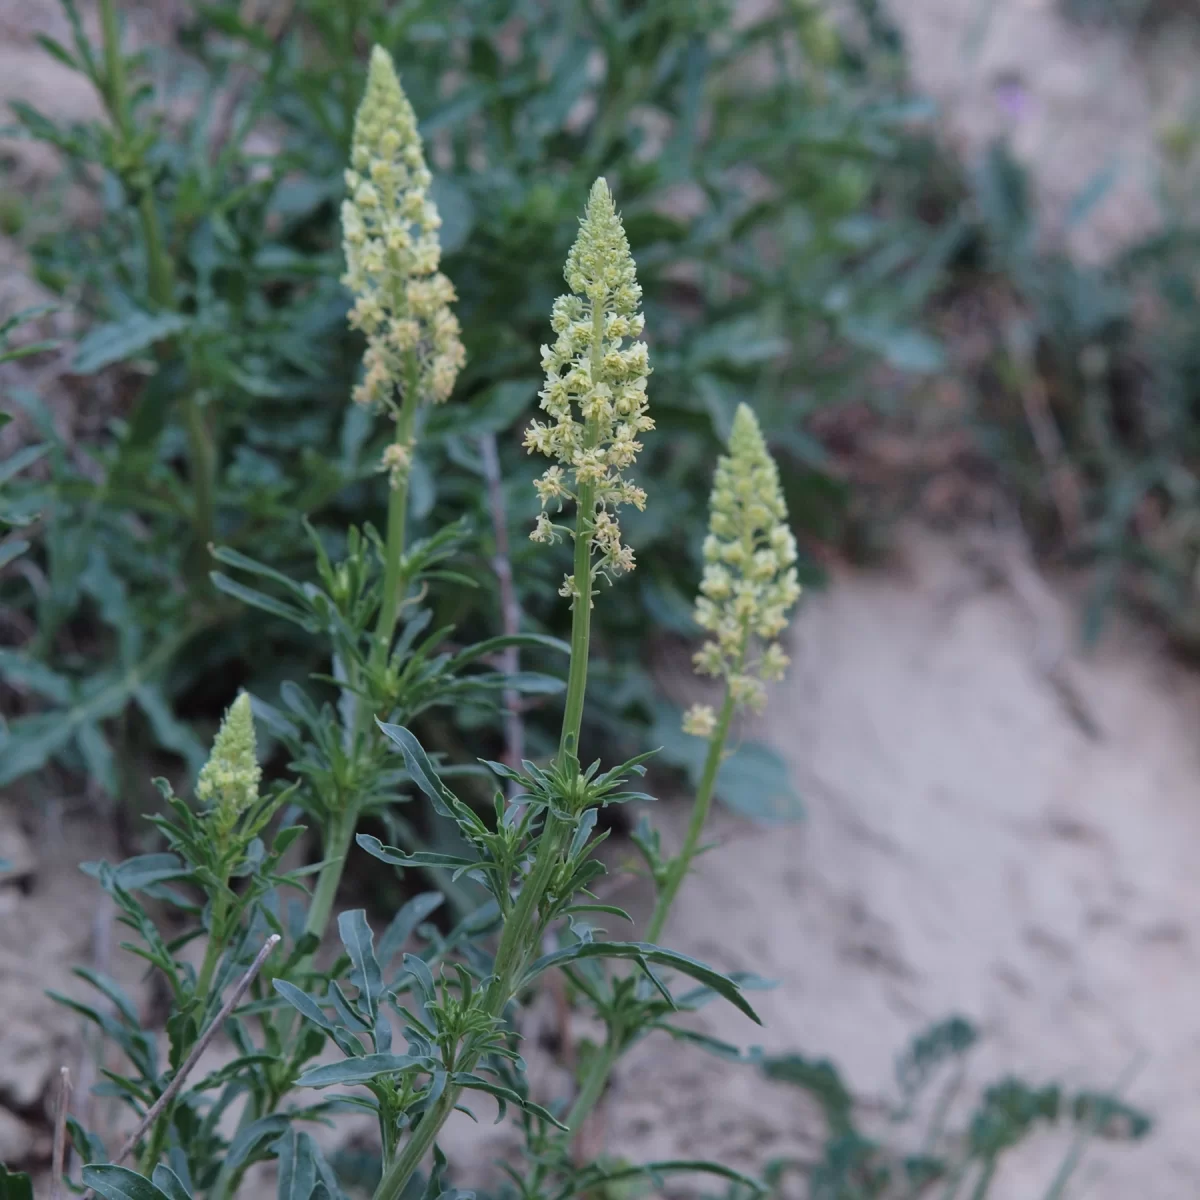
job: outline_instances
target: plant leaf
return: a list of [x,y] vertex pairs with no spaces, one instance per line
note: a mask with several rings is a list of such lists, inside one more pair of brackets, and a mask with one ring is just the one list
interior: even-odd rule
[[401,726],[377,721],[379,728],[402,752],[408,771],[419,788],[429,798],[440,815],[449,817],[453,815],[450,807],[457,799],[441,781],[421,745],[409,730]]
[[175,313],[150,314],[142,311],[136,311],[121,319],[98,326],[87,334],[78,345],[72,369],[75,374],[84,375],[93,374],[112,364],[126,360],[150,348],[160,340],[178,334],[189,325],[188,317]]
[[444,896],[437,892],[426,892],[413,897],[398,912],[381,937],[378,948],[378,957],[383,964],[387,964],[403,947],[416,928],[444,902]]
[[418,1056],[387,1054],[370,1054],[361,1057],[348,1059],[343,1062],[323,1065],[304,1072],[297,1080],[297,1086],[321,1088],[338,1084],[366,1083],[379,1076],[392,1074],[415,1067],[429,1068],[431,1060]]
[[763,1024],[735,982],[714,969],[687,956],[646,943],[630,942],[590,942],[567,946],[542,956],[531,965],[523,981],[523,987],[547,969],[580,960],[594,958],[622,958],[674,968],[707,986],[730,1002],[757,1024]]
[[152,1176],[153,1183],[171,1200],[192,1200],[192,1195],[179,1178],[170,1168],[163,1164],[159,1164],[154,1169]]
[[460,1072],[450,1075],[450,1083],[468,1089],[482,1091],[500,1100],[502,1104],[507,1103],[513,1104],[539,1119],[551,1124],[563,1131],[567,1131],[568,1127],[560,1122],[555,1116],[546,1109],[524,1098],[513,1089],[493,1082],[471,1073]]
[[350,978],[350,983],[359,989],[358,1003],[360,1008],[368,1017],[368,1023],[374,1024],[378,998],[384,988],[381,970],[374,951],[374,935],[366,919],[365,910],[359,909],[342,912],[338,918],[339,934],[350,957],[353,969]]
[[82,1170],[82,1182],[107,1200],[171,1200],[168,1196],[153,1183],[129,1168],[113,1165],[87,1165]]
[[288,981],[275,979],[272,984],[276,991],[305,1017],[322,1028],[331,1031],[336,1027],[315,999]]

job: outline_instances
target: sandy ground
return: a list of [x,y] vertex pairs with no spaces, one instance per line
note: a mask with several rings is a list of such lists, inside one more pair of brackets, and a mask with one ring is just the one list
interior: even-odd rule
[[[1127,1098],[1157,1115],[1157,1133],[1136,1147],[1096,1147],[1070,1196],[1154,1200],[1193,1194],[1200,1181],[1200,1028],[1193,1001],[1200,983],[1200,883],[1193,864],[1200,827],[1199,680],[1162,656],[1145,633],[1119,628],[1090,660],[1065,664],[1100,728],[1093,741],[1036,662],[1037,629],[1026,604],[1008,587],[991,588],[953,544],[912,532],[901,540],[897,563],[883,574],[845,573],[826,594],[809,598],[797,623],[792,676],[773,696],[765,722],[768,736],[787,757],[809,812],[803,825],[762,830],[725,815],[715,829],[724,846],[705,859],[682,893],[666,942],[726,969],[753,969],[780,982],[777,990],[756,996],[765,1029],[718,1005],[704,1010],[702,1028],[731,1041],[834,1058],[864,1098],[893,1096],[892,1057],[915,1032],[954,1011],[969,1016],[985,1033],[973,1076],[978,1084],[1014,1071],[1036,1084],[1058,1079],[1076,1087],[1107,1087],[1144,1056]],[[804,1107],[789,1090],[656,1040],[622,1071],[609,1104],[612,1143],[628,1155],[702,1154],[749,1167],[795,1143],[804,1131]],[[1018,1156],[993,1193],[1002,1200],[1041,1196],[1063,1152],[1063,1140],[1046,1137]],[[1041,617],[1070,628],[1071,605],[1045,588]],[[682,812],[665,807],[658,816],[680,828]]]
[[[888,7],[904,33],[912,77],[918,89],[938,102],[944,131],[967,165],[975,163],[991,139],[1007,134],[1018,158],[1032,167],[1044,241],[1064,240],[1076,256],[1094,262],[1152,232],[1159,220],[1158,188],[1161,166],[1157,140],[1173,121],[1195,118],[1199,96],[1195,74],[1200,28],[1194,20],[1174,20],[1136,40],[1119,27],[1084,27],[1063,18],[1061,0],[897,0]],[[1069,222],[1070,205],[1096,180],[1111,171],[1115,181],[1080,223]]]

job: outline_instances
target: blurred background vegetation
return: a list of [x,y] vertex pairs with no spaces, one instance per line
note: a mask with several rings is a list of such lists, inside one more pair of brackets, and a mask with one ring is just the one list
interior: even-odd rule
[[[534,497],[519,430],[534,406],[548,312],[589,180],[604,173],[618,197],[639,263],[653,343],[656,433],[642,472],[658,502],[629,530],[642,567],[602,610],[593,717],[608,741],[639,749],[658,712],[645,651],[664,635],[688,637],[710,468],[739,400],[754,401],[787,468],[791,508],[810,547],[851,537],[855,507],[807,419],[851,403],[895,410],[916,377],[942,365],[921,316],[955,242],[905,201],[921,187],[910,127],[928,108],[905,94],[894,35],[869,6],[860,38],[843,42],[817,7],[798,2],[745,23],[725,3],[350,3],[304,0],[253,17],[241,3],[197,5],[173,42],[131,50],[112,27],[94,41],[69,3],[73,39],[42,48],[92,81],[108,112],[94,123],[60,124],[20,100],[12,104],[24,136],[50,143],[94,206],[82,223],[21,212],[18,197],[9,223],[28,228],[38,281],[85,313],[89,328],[70,352],[71,387],[82,397],[98,374],[109,383],[86,448],[62,443],[45,398],[16,382],[9,393],[43,452],[43,471],[23,470],[9,484],[16,505],[40,513],[32,555],[0,584],[0,599],[28,632],[0,652],[9,714],[0,784],[55,763],[127,796],[141,791],[126,767],[160,755],[195,766],[203,727],[242,686],[264,695],[316,668],[288,627],[211,585],[211,544],[249,551],[288,572],[312,571],[305,516],[335,553],[348,522],[380,521],[386,492],[376,469],[383,436],[346,402],[361,353],[339,281],[341,176],[366,47],[377,41],[393,50],[432,152],[448,273],[457,285],[470,362],[453,402],[430,419],[415,472],[413,513],[418,535],[465,516],[480,535],[471,589],[448,588],[437,605],[465,634],[499,626],[499,603],[491,565],[497,505],[487,488],[486,439],[498,442],[503,522],[526,623],[553,630],[565,618],[553,598],[561,565],[527,546]],[[469,709],[456,713],[457,736],[488,718]]]
[[[394,51],[432,152],[449,274],[457,284],[470,361],[453,403],[431,419],[415,474],[413,514],[418,534],[465,516],[478,534],[470,589],[448,588],[436,604],[468,637],[501,624],[493,561],[499,519],[530,628],[554,631],[563,621],[551,585],[561,566],[526,543],[534,499],[518,431],[534,404],[547,313],[588,180],[605,173],[619,198],[646,290],[658,425],[642,474],[659,497],[630,531],[642,566],[602,609],[592,731],[631,753],[653,732],[679,767],[690,765],[647,668],[666,639],[687,639],[708,470],[738,400],[755,403],[781,461],[811,584],[830,555],[868,556],[885,543],[887,522],[937,491],[940,520],[1011,503],[1039,552],[1094,568],[1084,628],[1092,636],[1118,598],[1148,607],[1185,647],[1197,642],[1197,240],[1190,204],[1197,128],[1184,122],[1163,133],[1162,227],[1102,266],[1076,264],[1041,229],[1028,175],[1001,141],[978,163],[961,164],[932,137],[932,108],[911,90],[900,36],[876,0],[857,0],[832,18],[813,0],[763,8],[725,3],[487,2],[390,4],[310,0],[267,6],[228,0],[186,7],[172,38],[138,44],[103,3],[97,29],[67,2],[69,37],[41,48],[91,83],[107,110],[95,121],[65,123],[16,100],[17,136],[46,142],[61,154],[63,185],[46,195],[5,194],[5,227],[31,250],[37,280],[85,322],[68,355],[67,394],[88,411],[86,439],[62,439],[50,400],[8,368],[5,414],[20,416],[4,469],[5,505],[34,548],[0,579],[4,737],[0,785],[55,763],[114,794],[141,795],[147,757],[166,770],[195,766],[207,728],[239,687],[274,695],[278,681],[317,669],[290,627],[212,586],[210,545],[246,550],[291,573],[312,571],[304,516],[334,552],[349,522],[381,521],[380,437],[346,401],[360,356],[338,279],[341,172],[366,47],[377,40]],[[1062,0],[1081,23],[1162,19],[1158,5]],[[1071,204],[1067,224],[1084,220],[1113,182],[1102,172]],[[492,715],[466,708],[444,740],[495,726]],[[498,450],[500,493],[487,487],[493,445]]]

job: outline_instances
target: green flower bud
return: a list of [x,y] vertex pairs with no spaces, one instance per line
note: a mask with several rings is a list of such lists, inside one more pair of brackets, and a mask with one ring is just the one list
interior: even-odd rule
[[[539,404],[550,420],[530,422],[524,445],[557,461],[536,485],[543,508],[579,498],[583,488],[590,489],[594,504],[591,530],[596,558],[593,571],[623,572],[634,569],[634,553],[621,542],[616,510],[625,503],[643,509],[646,494],[622,475],[643,447],[638,435],[655,428],[648,411],[646,388],[650,369],[646,344],[639,340],[645,321],[638,309],[642,293],[627,239],[605,179],[599,178],[592,187],[578,236],[567,258],[564,275],[572,294],[560,297],[552,308],[551,325],[557,337],[553,346],[542,346],[542,364],[547,376]],[[551,540],[549,520],[540,520],[531,537],[539,541]],[[583,590],[569,577],[561,594],[575,597]]]
[[[347,269],[342,281],[357,297],[349,321],[367,335],[363,380],[353,392],[356,403],[396,410],[396,398],[415,385],[420,397],[438,403],[448,399],[465,359],[459,324],[449,306],[456,298],[454,286],[438,269],[441,252],[439,236],[440,217],[427,192],[432,178],[427,167],[414,113],[386,51],[377,46],[372,51],[366,89],[355,119],[350,168],[346,172],[347,199],[342,204],[342,221]],[[393,463],[384,464],[397,483],[401,475]]]
[[229,708],[217,733],[209,759],[200,771],[195,790],[196,798],[210,809],[218,835],[223,837],[233,829],[239,817],[257,800],[261,771],[257,761],[255,733],[249,695],[242,692]]
[[[695,609],[695,621],[712,635],[694,657],[697,672],[726,679],[737,704],[757,709],[766,701],[761,681],[782,679],[789,660],[776,640],[787,625],[787,614],[801,594],[795,565],[797,554],[777,470],[752,410],[742,403],[736,412],[729,443],[729,453],[719,459],[710,502],[710,531],[702,548],[705,565]],[[704,722],[689,713],[688,732],[699,733]]]

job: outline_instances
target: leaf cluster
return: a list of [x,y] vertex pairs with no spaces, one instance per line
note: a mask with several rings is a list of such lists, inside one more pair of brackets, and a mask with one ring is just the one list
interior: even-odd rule
[[[9,780],[52,761],[86,771],[112,793],[126,785],[115,750],[161,748],[196,765],[197,744],[183,715],[228,700],[216,680],[236,677],[259,695],[314,668],[305,630],[325,617],[285,594],[248,616],[237,583],[209,585],[209,544],[226,547],[223,568],[248,555],[304,585],[317,582],[302,517],[340,554],[345,528],[381,522],[387,483],[376,469],[386,432],[346,405],[361,347],[345,326],[347,298],[338,285],[341,175],[364,68],[357,50],[374,40],[392,50],[434,157],[445,271],[457,282],[470,364],[451,404],[429,416],[412,471],[411,525],[424,537],[464,516],[491,528],[478,438],[498,435],[518,600],[535,626],[556,634],[561,617],[548,601],[558,567],[529,553],[523,534],[533,516],[526,462],[512,431],[533,408],[544,320],[574,228],[578,195],[601,172],[613,180],[639,264],[649,326],[656,329],[654,407],[661,432],[644,466],[670,505],[652,503],[629,532],[643,564],[633,587],[598,616],[611,665],[599,676],[589,722],[638,748],[652,712],[638,652],[647,622],[691,634],[688,607],[711,461],[740,399],[753,396],[790,467],[792,511],[826,537],[842,501],[817,445],[798,431],[800,418],[852,394],[872,353],[919,371],[935,366],[938,348],[913,327],[930,273],[921,229],[876,211],[877,182],[894,169],[913,105],[872,94],[881,82],[801,4],[748,24],[733,23],[728,6],[479,0],[394,6],[301,0],[268,27],[247,20],[234,0],[197,6],[178,44],[130,52],[90,40],[71,0],[64,0],[73,38],[43,48],[93,84],[107,109],[104,120],[62,125],[25,103],[16,110],[26,135],[57,147],[70,176],[94,195],[98,220],[48,235],[35,249],[42,283],[80,298],[94,324],[74,352],[82,386],[98,371],[115,372],[126,397],[89,453],[85,472],[35,396],[19,392],[49,447],[50,479],[24,488],[20,503],[45,515],[34,553],[47,585],[35,591],[10,574],[0,594],[30,615],[38,634],[0,666],[16,707],[3,776]],[[491,572],[475,570],[473,590],[434,580],[431,606],[478,638],[495,628]],[[477,724],[473,702],[450,715]]]

